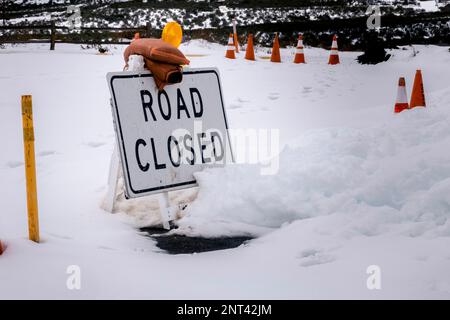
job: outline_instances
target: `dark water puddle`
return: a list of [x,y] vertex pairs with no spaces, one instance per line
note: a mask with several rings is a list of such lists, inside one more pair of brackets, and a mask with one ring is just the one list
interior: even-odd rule
[[141,228],[141,231],[147,232],[150,237],[157,242],[157,247],[165,251],[170,254],[188,254],[227,249],[236,248],[254,238],[247,236],[222,237],[216,238],[194,237],[173,234],[167,235],[165,234],[169,231],[162,228],[149,227],[151,228]]

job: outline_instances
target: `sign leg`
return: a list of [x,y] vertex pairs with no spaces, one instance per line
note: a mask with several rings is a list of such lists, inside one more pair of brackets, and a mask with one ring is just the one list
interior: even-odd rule
[[119,156],[117,143],[115,143],[113,153],[111,158],[109,174],[108,183],[108,189],[105,200],[104,205],[104,209],[112,214],[113,211],[116,197],[117,187],[119,177],[120,169],[120,160]]
[[169,203],[169,197],[168,192],[162,192],[159,196],[159,200],[160,212],[163,224],[164,229],[169,230],[170,230],[170,226],[169,221],[170,220],[169,213],[170,208]]

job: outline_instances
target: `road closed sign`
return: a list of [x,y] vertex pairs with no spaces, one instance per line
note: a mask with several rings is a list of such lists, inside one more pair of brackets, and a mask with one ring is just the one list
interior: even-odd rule
[[219,75],[217,69],[189,69],[183,73],[183,81],[179,84],[166,86],[161,92],[157,90],[151,72],[126,72],[108,73],[107,77],[112,99],[113,117],[124,175],[126,196],[133,198],[160,192],[180,189],[195,186],[196,182],[193,174],[206,167],[221,166],[233,160],[229,141],[227,120],[222,95]]

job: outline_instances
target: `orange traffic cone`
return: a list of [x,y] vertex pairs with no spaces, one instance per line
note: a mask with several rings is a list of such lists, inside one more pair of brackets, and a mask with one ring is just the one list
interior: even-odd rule
[[412,92],[411,96],[410,105],[409,107],[412,108],[420,106],[421,107],[426,107],[425,97],[424,92],[422,75],[421,70],[417,70],[415,76]]
[[398,84],[398,88],[397,97],[394,110],[395,113],[398,113],[404,110],[409,108],[408,102],[406,88],[405,79],[404,77],[400,77]]
[[246,52],[245,57],[245,59],[253,61],[255,61],[255,57],[253,43],[253,35],[250,33],[248,36]]
[[332,45],[330,53],[329,60],[328,64],[335,65],[340,63],[338,51],[337,38],[337,37],[335,34],[333,37]]
[[305,61],[303,44],[302,35],[299,35],[298,40],[295,57],[294,59],[294,63],[298,64],[301,63],[306,63]]
[[281,63],[280,49],[278,37],[278,34],[276,33],[273,45],[271,57],[271,62]]
[[236,59],[235,54],[235,47],[233,41],[233,34],[230,33],[228,42],[227,49],[225,57],[231,59]]

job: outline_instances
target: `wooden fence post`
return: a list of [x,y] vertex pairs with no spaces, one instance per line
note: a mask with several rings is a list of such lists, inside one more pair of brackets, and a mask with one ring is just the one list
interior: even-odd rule
[[37,199],[36,173],[35,162],[34,137],[33,117],[32,110],[32,95],[24,95],[22,98],[22,111],[23,133],[26,178],[27,200],[28,217],[29,239],[35,242],[39,242],[40,239],[39,234],[38,208]]
[[50,50],[55,50],[56,33],[55,24],[55,23],[53,20],[51,23],[51,35],[50,46]]

